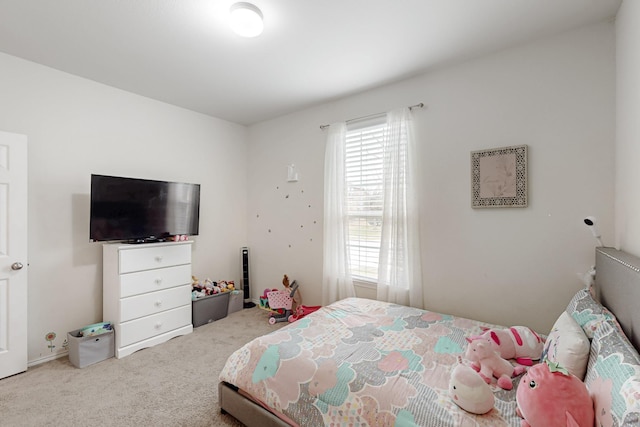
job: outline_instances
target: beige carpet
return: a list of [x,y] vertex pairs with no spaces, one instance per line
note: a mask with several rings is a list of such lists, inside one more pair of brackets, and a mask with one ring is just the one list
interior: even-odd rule
[[158,346],[142,350],[121,359],[112,358],[81,369],[75,368],[66,357],[29,368],[27,372],[0,380],[0,426],[232,426],[242,425],[229,416],[220,414],[218,403],[218,376],[227,357],[240,346],[253,338],[283,326],[288,323],[268,324],[268,314],[257,307],[239,311],[213,323],[196,328],[192,334],[175,338]]

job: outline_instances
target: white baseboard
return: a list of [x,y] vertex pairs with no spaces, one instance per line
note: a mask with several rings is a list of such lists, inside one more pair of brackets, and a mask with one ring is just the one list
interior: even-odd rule
[[27,368],[31,367],[44,363],[60,358],[64,357],[68,355],[68,350],[64,350],[53,354],[35,359],[28,361]]

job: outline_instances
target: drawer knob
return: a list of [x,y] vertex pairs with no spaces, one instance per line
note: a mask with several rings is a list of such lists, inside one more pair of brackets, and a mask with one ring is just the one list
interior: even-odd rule
[[157,300],[155,303],[156,306],[159,307],[162,305],[162,301],[161,300]]
[[160,285],[162,282],[162,278],[159,277],[155,279],[155,281],[156,285]]
[[155,328],[157,329],[161,329],[162,325],[162,322],[158,322],[155,324]]
[[161,262],[163,258],[161,255],[157,255],[156,257],[155,255],[155,259],[157,262]]

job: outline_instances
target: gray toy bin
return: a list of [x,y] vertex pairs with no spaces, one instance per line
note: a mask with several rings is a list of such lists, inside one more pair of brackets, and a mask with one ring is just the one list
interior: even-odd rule
[[244,301],[242,292],[238,290],[230,291],[228,307],[228,314],[238,311],[242,310]]
[[223,318],[227,316],[230,291],[216,294],[199,298],[192,301],[192,321],[193,327],[198,327],[203,325]]
[[80,336],[80,329],[68,332],[67,336],[68,340],[69,359],[72,364],[78,368],[83,368],[89,365],[114,357],[115,353],[115,335],[113,330],[107,332],[99,335],[84,337]]

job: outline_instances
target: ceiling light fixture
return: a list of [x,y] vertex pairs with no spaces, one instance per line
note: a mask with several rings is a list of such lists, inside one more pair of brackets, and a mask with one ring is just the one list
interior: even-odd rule
[[262,13],[259,8],[252,4],[247,2],[239,2],[232,5],[230,9],[230,25],[234,32],[239,35],[245,37],[255,37],[261,34],[264,28],[263,17]]

